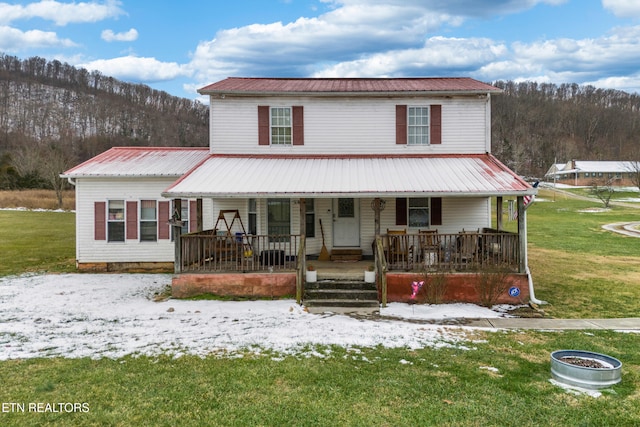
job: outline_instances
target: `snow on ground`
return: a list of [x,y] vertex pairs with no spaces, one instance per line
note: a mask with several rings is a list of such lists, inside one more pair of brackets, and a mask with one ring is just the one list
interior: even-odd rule
[[244,352],[287,354],[306,357],[322,355],[322,345],[336,345],[346,347],[372,347],[376,346],[412,348],[449,346],[464,348],[470,343],[464,337],[464,328],[455,328],[429,323],[433,319],[502,317],[502,313],[470,304],[436,305],[412,305],[396,303],[381,311],[382,318],[354,317],[332,314],[310,314],[292,300],[265,300],[240,302],[177,300],[154,301],[154,295],[163,292],[171,283],[171,275],[145,274],[66,274],[62,275],[27,275],[0,279],[0,360],[41,357],[94,358],[118,358],[128,355],[150,355],[169,354],[177,357],[184,354],[204,356],[212,354],[227,357],[240,357]]

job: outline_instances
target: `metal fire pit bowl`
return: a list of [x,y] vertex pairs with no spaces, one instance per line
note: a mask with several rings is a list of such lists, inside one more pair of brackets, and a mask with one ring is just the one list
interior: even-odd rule
[[[621,381],[621,373],[622,363],[615,358],[605,355],[586,351],[574,350],[559,350],[551,353],[551,372],[553,379],[561,383],[587,389],[600,389],[609,387]],[[561,360],[566,357],[575,358],[598,362],[602,367],[589,367],[581,366]]]

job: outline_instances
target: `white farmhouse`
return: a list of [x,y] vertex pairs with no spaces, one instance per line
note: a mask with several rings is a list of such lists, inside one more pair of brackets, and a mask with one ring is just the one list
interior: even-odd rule
[[[524,199],[537,191],[491,155],[491,97],[500,93],[496,87],[468,78],[402,78],[398,79],[228,78],[199,90],[210,98],[210,147],[205,153],[202,149],[116,148],[64,173],[77,187],[77,264],[112,269],[134,265],[138,267],[175,261],[174,292],[187,294],[200,291],[256,295],[274,291],[274,274],[279,274],[276,289],[283,293],[302,289],[304,264],[328,253],[335,260],[368,259],[377,266],[379,281],[384,277],[384,298],[404,299],[406,275],[430,269],[451,273],[452,282],[469,284],[469,271],[507,265],[521,281],[526,269],[526,228],[522,220],[517,233],[502,232],[502,197],[517,197],[524,218]],[[497,229],[492,229],[492,200],[497,200]],[[181,229],[175,224],[169,230],[169,216],[186,222]],[[529,295],[524,285],[516,294]]]

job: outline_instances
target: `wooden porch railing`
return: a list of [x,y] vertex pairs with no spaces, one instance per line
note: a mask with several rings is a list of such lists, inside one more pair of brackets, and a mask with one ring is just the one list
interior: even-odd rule
[[296,269],[301,246],[299,235],[255,235],[237,234],[233,236],[213,234],[210,230],[196,233],[186,234],[180,237],[181,252],[179,270],[181,272],[242,272],[292,270]]
[[415,234],[387,234],[382,236],[384,256],[388,265],[388,270],[405,271],[420,271],[426,269],[436,271],[453,271],[480,270],[490,268],[504,268],[517,272],[519,268],[519,238],[517,234],[488,229],[481,231],[463,232],[452,234],[423,233]]
[[[519,238],[517,234],[487,229],[482,231],[447,234],[382,234],[375,244],[376,260],[376,270],[380,278],[388,271],[474,271],[496,267],[509,269],[515,272],[519,271]],[[301,235],[251,235],[241,234],[230,236],[213,234],[209,231],[181,235],[179,272],[244,272],[290,270],[300,270],[304,272],[304,263],[297,263],[307,255]]]

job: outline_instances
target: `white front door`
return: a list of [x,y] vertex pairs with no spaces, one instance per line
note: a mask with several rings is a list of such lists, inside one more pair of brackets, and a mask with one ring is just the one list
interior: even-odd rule
[[359,212],[359,201],[352,198],[339,198],[333,200],[333,247],[360,247]]

